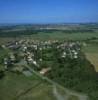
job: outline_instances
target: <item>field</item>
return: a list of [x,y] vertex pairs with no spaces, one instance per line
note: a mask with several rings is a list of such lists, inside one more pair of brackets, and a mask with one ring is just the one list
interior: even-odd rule
[[97,37],[98,39],[98,34],[97,33],[91,34],[93,33],[72,33],[68,34],[70,33],[58,32],[49,33],[41,32],[42,33],[39,32],[38,34],[34,34],[29,37],[31,39],[45,40],[49,40],[48,39],[52,40],[56,39],[61,40],[79,40],[80,41],[88,39],[95,37]]
[[[63,89],[60,87],[52,84],[43,79],[41,79],[41,78],[37,76],[33,73],[31,77],[27,77],[21,74],[12,73],[10,72],[6,72],[6,74],[4,78],[0,80],[0,100],[65,100],[65,99],[68,100],[82,100],[81,97],[82,99],[82,94],[80,94],[73,92],[73,93],[67,90]],[[83,96],[84,100],[87,100],[86,96]],[[62,98],[63,98],[63,99],[59,99]]]
[[[26,77],[23,75],[22,74],[18,75],[13,73],[9,73],[7,72],[5,77],[1,80],[0,81],[0,100],[33,100],[31,99],[38,100],[55,100],[53,96],[50,91],[51,91],[51,85],[49,83],[45,82],[39,78],[35,75],[32,75],[32,77]],[[24,99],[22,98],[25,97]]]
[[84,51],[87,58],[95,67],[95,68],[98,73],[98,44],[88,44],[87,46],[83,48],[83,52]]
[[10,40],[16,39],[17,40],[25,38],[34,39],[45,40],[50,39],[55,40],[53,39],[68,40],[80,40],[78,41],[90,39],[95,37],[98,38],[98,24],[94,23],[96,24],[91,24],[87,23],[89,24],[67,24],[61,25],[63,24],[55,25],[57,24],[50,25],[52,24],[48,25],[20,25],[14,26],[0,27],[0,37],[2,38],[0,38],[2,41],[0,42],[9,40],[10,37]]

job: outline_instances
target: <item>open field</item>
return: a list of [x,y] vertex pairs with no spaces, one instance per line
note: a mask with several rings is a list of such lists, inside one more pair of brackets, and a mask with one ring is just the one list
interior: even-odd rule
[[[82,94],[81,96],[79,93],[79,95],[75,93],[74,94],[68,91],[67,92],[63,89],[57,86],[59,88],[56,88],[56,86],[52,86],[54,85],[50,83],[45,80],[44,80],[32,73],[32,76],[31,77],[27,77],[21,74],[19,75],[14,73],[6,72],[6,76],[2,79],[0,81],[0,100],[66,100],[64,99],[68,100],[88,100],[84,97],[86,96],[83,96],[85,99],[82,99]],[[80,99],[79,98],[80,96]],[[63,99],[60,99],[61,98]]]
[[97,72],[98,72],[98,53],[86,53],[87,59],[94,65]]
[[[49,91],[51,90],[51,85],[49,83],[45,82],[36,76],[37,75],[32,75],[32,77],[26,77],[23,75],[22,74],[18,75],[13,73],[9,73],[7,72],[5,77],[1,80],[0,81],[0,100],[30,100],[34,99],[35,100],[39,100],[40,97],[40,100],[55,100],[53,96]],[[24,97],[26,95],[25,99],[22,99],[22,97]]]
[[0,38],[2,41],[0,42],[4,41],[9,40],[8,38],[12,39],[11,40],[15,39],[24,38],[36,39],[43,40],[51,39],[54,40],[52,39],[69,40],[84,40],[89,39],[94,37],[98,38],[98,24],[63,24],[65,25],[61,24],[57,25],[55,24],[51,25],[52,24],[48,25],[22,25],[12,26],[4,27],[0,27],[0,37],[2,38]]
[[64,40],[81,40],[79,41],[84,40],[91,38],[96,37],[98,38],[98,33],[93,33],[95,34],[89,33],[70,33],[58,32],[48,33],[42,32],[44,33],[33,34],[32,37],[34,39],[38,39],[45,40],[50,39],[51,40],[55,39]]
[[[67,40],[78,41],[84,41],[88,39],[91,39],[95,37],[98,38],[98,33],[71,33],[57,32],[48,33],[44,32],[38,32],[40,33],[29,35],[25,35],[27,36],[23,35],[18,37],[19,36],[15,37],[0,37],[0,44],[5,43],[9,41],[13,41],[18,40],[25,39],[34,40],[32,39],[37,40],[64,40],[69,41]],[[94,40],[92,41],[96,41],[98,40]]]
[[83,52],[84,52],[88,60],[94,65],[97,72],[98,72],[98,44],[88,44],[87,46],[83,48]]

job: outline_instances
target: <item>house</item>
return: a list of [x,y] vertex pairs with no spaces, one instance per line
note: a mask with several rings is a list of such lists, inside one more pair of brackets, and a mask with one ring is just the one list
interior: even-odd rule
[[14,54],[11,53],[10,55],[10,59],[11,61],[15,61],[16,59],[14,55]]
[[67,54],[65,53],[67,52],[63,52],[62,57],[63,58],[65,58]]
[[8,62],[8,58],[4,58],[4,61],[5,69],[7,69]]
[[47,73],[47,72],[51,70],[51,68],[43,68],[39,73],[43,75]]

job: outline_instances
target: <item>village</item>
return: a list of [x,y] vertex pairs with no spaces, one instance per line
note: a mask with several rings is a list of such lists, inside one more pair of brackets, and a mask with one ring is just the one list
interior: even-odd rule
[[2,65],[3,65],[5,70],[13,72],[22,73],[27,76],[31,76],[32,74],[31,70],[34,70],[39,72],[40,74],[45,75],[47,72],[52,70],[52,64],[56,62],[54,61],[58,59],[56,58],[63,59],[68,59],[66,58],[74,59],[78,59],[80,55],[81,49],[81,43],[79,42],[70,42],[55,40],[42,41],[36,40],[31,40],[33,41],[27,40],[22,40],[18,41],[14,41],[8,42],[5,44],[1,45],[1,48],[7,50],[8,50],[8,55],[3,58]]

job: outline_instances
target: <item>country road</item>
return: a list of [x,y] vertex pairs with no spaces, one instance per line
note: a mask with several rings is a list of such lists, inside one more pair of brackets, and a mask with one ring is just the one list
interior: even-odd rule
[[53,94],[57,100],[68,100],[69,95],[66,95],[64,96],[59,93],[58,92],[58,91],[55,85],[53,85]]
[[87,96],[78,94],[78,93],[73,92],[65,90],[67,92],[65,93],[67,94],[63,95],[62,94],[58,92],[56,85],[53,85],[53,93],[56,99],[59,100],[69,100],[70,96],[73,95],[77,97],[78,99],[79,100],[87,100],[89,98]]
[[[28,68],[30,72],[35,74],[37,76],[43,79],[44,80],[48,81],[49,83],[53,84],[53,93],[57,100],[68,100],[69,97],[73,95],[77,97],[78,99],[79,100],[88,100],[88,96],[84,94],[79,93],[66,88],[57,83],[46,77],[40,74],[31,68],[27,65],[26,67]],[[61,89],[65,90],[65,94],[66,93],[64,96],[59,93],[58,92],[56,87],[60,87]],[[26,63],[23,64],[26,65]]]

